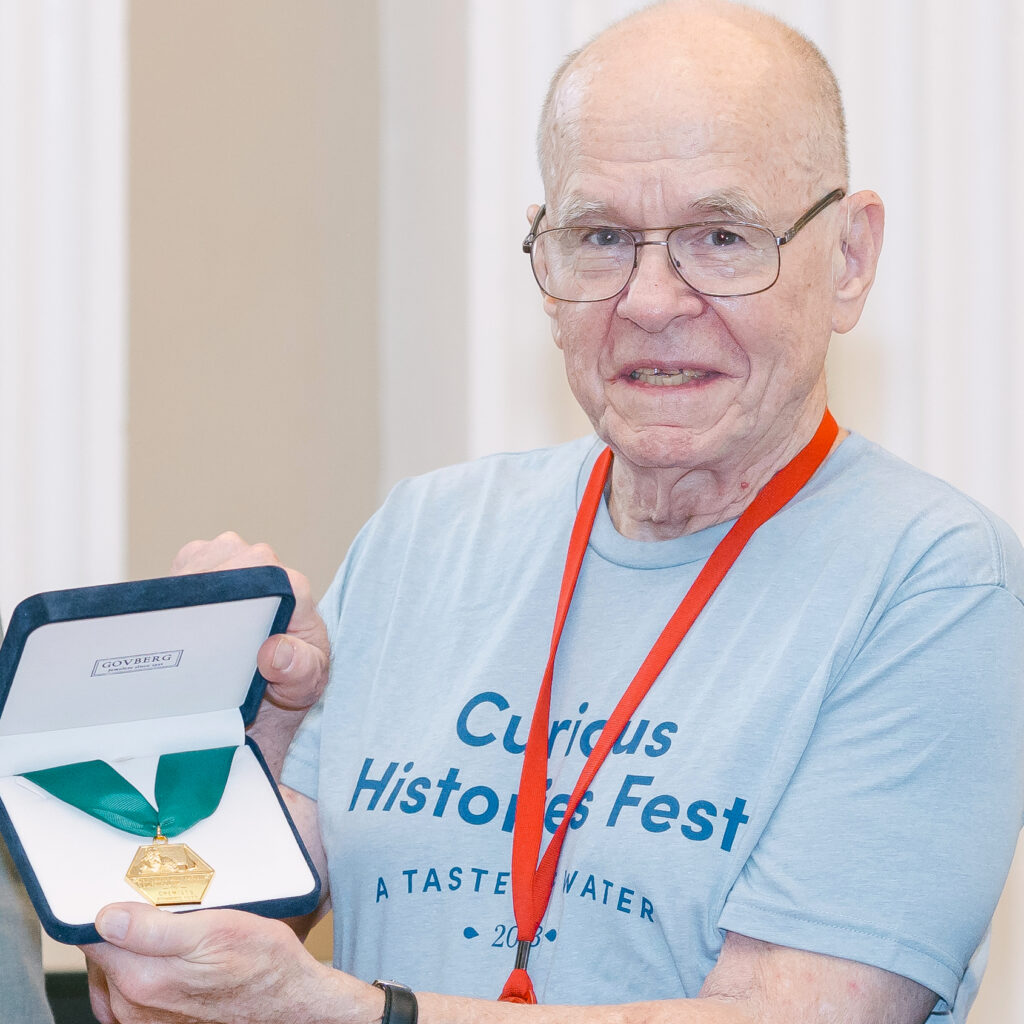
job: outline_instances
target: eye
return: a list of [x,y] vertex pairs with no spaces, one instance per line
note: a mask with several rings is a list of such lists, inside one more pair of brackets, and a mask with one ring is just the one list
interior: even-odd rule
[[[760,237],[761,231],[755,227],[734,222],[712,222],[683,226],[675,229],[670,236],[671,249],[682,258],[688,256],[705,259],[736,259],[753,248],[764,248],[764,243]],[[770,233],[764,232],[768,236],[771,241]]]
[[583,243],[597,247],[612,247],[621,245],[626,241],[626,237],[622,231],[611,227],[600,227],[586,231],[582,235]]
[[727,228],[719,227],[712,230],[708,237],[709,243],[714,247],[726,247],[733,246],[743,241],[739,234]]

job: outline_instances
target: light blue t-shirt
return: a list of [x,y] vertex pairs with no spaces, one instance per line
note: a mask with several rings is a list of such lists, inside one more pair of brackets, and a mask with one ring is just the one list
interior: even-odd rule
[[[541,1002],[600,1003],[696,996],[721,947],[724,930],[879,966],[927,985],[963,1020],[978,979],[964,968],[982,941],[1007,873],[1024,813],[1024,556],[1005,524],[953,489],[852,434],[789,505],[756,533],[624,731],[572,821],[530,969]],[[334,651],[330,686],[293,744],[283,781],[317,801],[335,916],[336,965],[362,978],[394,977],[418,989],[496,998],[513,964],[516,940],[509,873],[513,816],[523,748],[546,658],[569,532],[598,445],[592,438],[549,450],[488,458],[402,483],[362,532],[322,604]],[[548,833],[553,832],[587,754],[610,711],[729,523],[666,542],[638,542],[619,535],[601,505],[557,657],[550,734]]]

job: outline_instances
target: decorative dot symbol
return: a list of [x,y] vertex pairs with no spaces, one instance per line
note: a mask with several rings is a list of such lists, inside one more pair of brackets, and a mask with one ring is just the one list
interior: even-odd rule
[[544,933],[544,938],[552,942],[556,939],[557,935],[557,931],[555,929],[551,929]]
[[466,939],[471,939],[476,937],[480,934],[473,927],[469,926],[463,930],[463,934]]

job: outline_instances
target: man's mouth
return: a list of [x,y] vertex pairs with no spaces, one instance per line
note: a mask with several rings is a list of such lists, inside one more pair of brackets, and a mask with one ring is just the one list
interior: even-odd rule
[[677,386],[704,379],[712,375],[712,371],[692,369],[669,369],[653,367],[635,369],[628,375],[631,380],[654,386]]

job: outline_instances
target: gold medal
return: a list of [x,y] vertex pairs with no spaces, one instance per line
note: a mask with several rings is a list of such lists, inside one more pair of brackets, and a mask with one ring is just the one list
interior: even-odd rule
[[170,844],[159,828],[152,844],[139,847],[125,876],[125,881],[155,906],[200,904],[214,875],[213,869],[185,844]]

